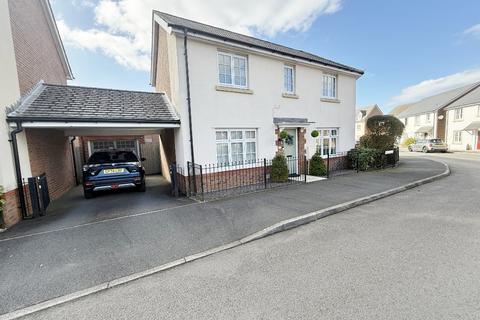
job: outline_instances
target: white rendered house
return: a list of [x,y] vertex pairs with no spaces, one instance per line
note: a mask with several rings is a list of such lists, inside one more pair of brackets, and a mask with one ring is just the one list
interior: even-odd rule
[[[166,92],[182,120],[181,128],[174,130],[175,154],[169,153],[170,161],[183,165],[189,160],[199,164],[222,163],[247,163],[253,159],[273,158],[280,148],[278,133],[285,129],[293,139],[284,151],[286,156],[297,157],[311,157],[317,149],[324,155],[342,156],[355,145],[355,130],[356,80],[362,75],[363,71],[304,52],[160,12],[153,11],[153,34],[151,84],[159,91]],[[321,134],[315,139],[310,135],[315,129]]]

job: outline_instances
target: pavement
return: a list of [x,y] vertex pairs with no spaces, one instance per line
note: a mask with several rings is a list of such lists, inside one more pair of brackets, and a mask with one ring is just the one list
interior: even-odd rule
[[234,198],[204,203],[190,203],[171,208],[95,221],[85,224],[73,225],[67,224],[48,224],[40,229],[31,223],[31,230],[24,226],[20,231],[10,230],[0,235],[0,270],[3,280],[0,290],[0,314],[8,312],[138,272],[237,240],[284,220],[393,188],[444,172],[443,164],[422,158],[404,158],[397,168],[365,173],[344,175],[328,180],[250,194]]
[[478,189],[480,157],[448,155],[417,155],[422,159],[440,159],[449,163],[452,173],[449,177],[317,221],[301,227],[284,232],[160,273],[28,316],[24,319],[280,319],[469,319],[480,319],[480,212],[478,208]]

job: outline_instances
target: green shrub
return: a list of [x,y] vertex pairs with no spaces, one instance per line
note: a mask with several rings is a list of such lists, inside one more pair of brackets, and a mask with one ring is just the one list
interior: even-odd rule
[[284,130],[282,130],[279,134],[279,138],[282,140],[284,140],[288,138],[289,136],[288,132]]
[[357,148],[349,151],[347,155],[351,168],[357,168],[361,171],[365,171],[369,168],[378,168],[382,166],[384,158],[384,153],[382,150],[367,148]]
[[416,138],[414,137],[410,137],[408,138],[403,141],[403,145],[406,146],[408,146],[416,143]]
[[311,136],[314,138],[317,138],[319,135],[319,131],[318,130],[314,130],[311,132]]
[[287,161],[284,155],[282,154],[278,154],[273,158],[271,168],[271,180],[274,182],[284,182],[288,181],[288,174],[289,176],[288,170]]
[[0,227],[3,227],[2,223],[3,221],[3,208],[6,202],[6,200],[4,198],[4,190],[2,186],[0,186]]
[[324,161],[320,154],[317,151],[312,157],[309,163],[309,174],[315,176],[322,176],[326,175],[327,169]]
[[402,134],[404,129],[404,124],[396,117],[388,115],[377,115],[368,119],[366,124],[367,132],[364,136],[360,138],[360,147],[368,149],[378,149],[383,151],[392,149]]

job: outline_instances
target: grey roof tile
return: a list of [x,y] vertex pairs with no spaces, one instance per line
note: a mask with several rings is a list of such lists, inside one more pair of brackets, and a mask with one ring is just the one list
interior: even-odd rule
[[222,40],[226,40],[269,51],[312,62],[360,74],[364,74],[364,71],[309,53],[304,51],[291,48],[256,38],[237,33],[209,25],[183,18],[162,12],[154,11],[154,13],[166,22],[171,27],[182,29],[186,28],[191,31],[217,38]]
[[25,120],[38,121],[70,121],[133,122],[179,123],[179,118],[170,102],[164,93],[156,93],[120,90],[74,86],[56,85],[47,84],[40,82],[27,94],[8,110],[7,121]]

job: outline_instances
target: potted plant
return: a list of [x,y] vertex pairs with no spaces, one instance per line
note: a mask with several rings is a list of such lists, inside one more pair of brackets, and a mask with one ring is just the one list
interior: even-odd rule
[[279,134],[279,138],[285,143],[289,145],[292,144],[293,144],[293,136],[290,135],[286,130],[282,130]]

